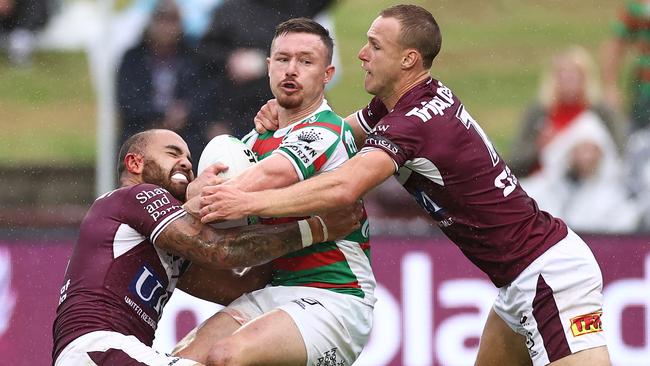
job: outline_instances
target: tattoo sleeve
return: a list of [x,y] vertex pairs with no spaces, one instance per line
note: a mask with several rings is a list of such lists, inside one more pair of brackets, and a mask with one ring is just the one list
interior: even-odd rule
[[302,249],[302,241],[297,222],[279,225],[260,225],[248,226],[226,229],[215,229],[208,225],[201,224],[200,220],[189,214],[185,214],[166,227],[157,239],[155,244],[160,248],[195,262],[222,269],[255,266],[266,263],[285,254]]

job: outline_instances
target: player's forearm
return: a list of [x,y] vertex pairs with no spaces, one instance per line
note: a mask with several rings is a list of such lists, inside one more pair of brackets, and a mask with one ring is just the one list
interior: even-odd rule
[[275,217],[288,216],[286,217],[312,215],[320,212],[332,210],[347,205],[354,203],[358,197],[345,184],[334,177],[334,173],[327,173],[279,190],[271,190],[252,193],[254,198],[251,201],[253,202],[252,215]]
[[[266,263],[281,256],[303,248],[302,236],[297,223],[292,223],[274,226],[270,225],[260,225],[220,230],[201,224],[200,220],[191,215],[186,215],[172,223],[174,227],[163,232],[157,243],[162,248],[197,263],[221,269],[255,266]],[[312,229],[314,243],[322,240],[322,231],[315,229],[320,226],[312,218],[307,221]]]

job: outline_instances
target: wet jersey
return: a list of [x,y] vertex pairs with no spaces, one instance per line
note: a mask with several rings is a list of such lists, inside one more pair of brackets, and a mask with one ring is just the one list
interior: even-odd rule
[[393,159],[398,180],[435,221],[440,228],[463,252],[471,261],[487,274],[496,286],[500,287],[509,283],[536,258],[567,235],[566,224],[539,209],[536,202],[527,195],[479,125],[457,97],[439,81],[429,78],[403,95],[392,111],[388,111],[379,99],[374,98],[367,107],[356,113],[361,125],[368,133],[362,152],[377,149],[384,151]]
[[[372,305],[375,301],[374,294],[375,281],[370,264],[370,251],[368,221],[365,212],[361,228],[352,233],[342,240],[317,244],[272,261],[273,271],[272,285],[317,287],[360,297]],[[351,127],[340,117],[334,113],[325,101],[311,116],[284,128],[259,135],[255,130],[242,139],[257,156],[259,161],[273,154],[281,154],[291,162],[300,180],[307,179],[322,172],[334,170],[354,155],[357,151]],[[286,219],[261,219],[263,223],[276,223]]]
[[54,350],[53,359],[57,358],[62,349],[73,340],[84,334],[94,331],[113,331],[137,337],[144,344],[151,346],[156,328],[164,307],[176,285],[179,277],[189,266],[189,262],[162,250],[153,245],[161,232],[172,222],[186,214],[179,201],[163,188],[150,184],[140,184],[114,190],[98,198],[94,203],[81,224],[79,237],[67,267],[53,329],[54,337]]

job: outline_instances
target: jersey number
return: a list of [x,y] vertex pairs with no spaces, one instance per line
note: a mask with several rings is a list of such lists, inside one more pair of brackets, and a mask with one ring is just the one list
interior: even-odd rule
[[465,109],[464,105],[461,105],[458,110],[456,116],[468,130],[471,127],[473,127],[483,141],[487,149],[491,159],[493,166],[496,166],[499,161],[499,156],[490,140],[480,126]]

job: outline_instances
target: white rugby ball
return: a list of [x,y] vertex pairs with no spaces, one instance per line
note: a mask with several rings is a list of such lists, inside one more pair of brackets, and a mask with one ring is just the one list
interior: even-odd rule
[[[197,170],[199,175],[209,166],[218,162],[222,163],[229,167],[228,170],[219,174],[221,176],[228,179],[236,176],[257,162],[255,155],[242,141],[233,136],[225,134],[214,137],[205,147],[199,159]],[[251,220],[247,217],[237,220],[231,220],[211,223],[211,226],[221,229],[248,225]],[[236,274],[243,275],[250,269],[248,268],[232,269]]]
[[218,135],[211,140],[205,147],[199,159],[197,170],[198,174],[201,174],[205,168],[220,161],[230,168],[226,171],[219,174],[225,178],[231,178],[236,176],[244,170],[257,162],[255,155],[242,141],[230,135]]
[[[218,175],[228,179],[236,176],[257,162],[255,155],[242,141],[230,135],[218,135],[211,140],[205,147],[199,159],[197,170],[199,175],[209,166],[218,162],[222,163],[230,168]],[[210,224],[216,228],[225,228],[248,225],[249,221],[247,217],[239,220],[231,220]]]

